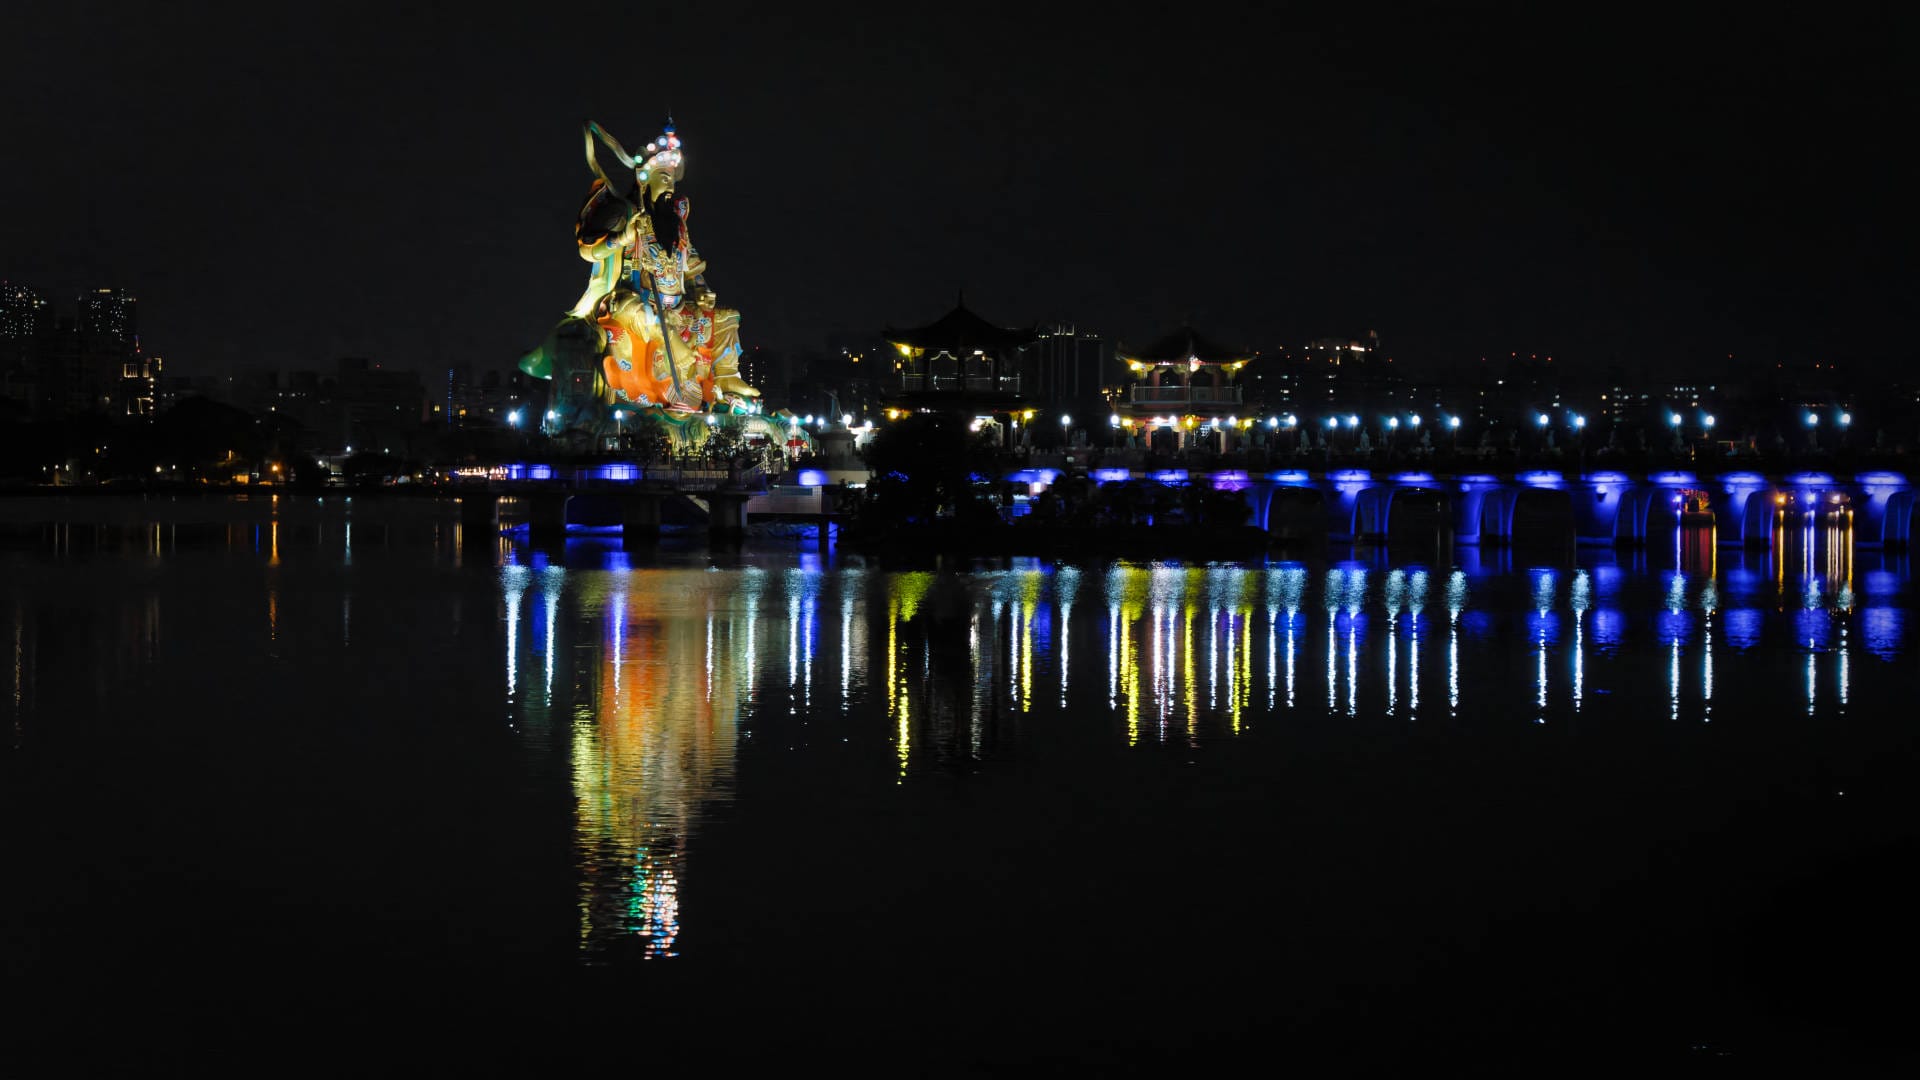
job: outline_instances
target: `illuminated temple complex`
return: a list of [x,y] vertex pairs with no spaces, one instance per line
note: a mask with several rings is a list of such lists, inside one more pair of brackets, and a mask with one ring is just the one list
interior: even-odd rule
[[1117,342],[1116,354],[1134,380],[1114,407],[1121,425],[1136,444],[1158,450],[1174,450],[1200,446],[1224,452],[1240,448],[1245,435],[1254,423],[1238,376],[1253,357],[1249,350],[1221,344],[1185,326],[1140,348]]

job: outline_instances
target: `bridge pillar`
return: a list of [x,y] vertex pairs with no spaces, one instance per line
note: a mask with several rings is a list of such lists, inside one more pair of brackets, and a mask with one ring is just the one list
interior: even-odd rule
[[631,550],[657,541],[660,535],[661,521],[661,498],[655,495],[635,493],[621,499],[622,519],[622,545],[624,549]]
[[1585,475],[1569,488],[1574,512],[1577,544],[1595,546],[1625,546],[1635,542],[1632,524],[1637,491],[1630,479],[1623,474],[1610,472]]
[[1848,494],[1855,513],[1855,542],[1858,547],[1899,549],[1908,543],[1911,526],[1914,494],[1904,475],[1888,472],[1877,471],[1855,474],[1853,491]]
[[708,504],[710,538],[718,540],[737,539],[745,534],[747,520],[746,505],[751,496],[748,492],[714,491],[706,496]]
[[566,522],[566,508],[571,496],[563,492],[538,492],[526,496],[528,511],[529,541],[537,545],[563,543],[565,538]]
[[499,500],[493,493],[480,492],[463,494],[459,497],[460,509],[460,520],[464,530],[469,533],[497,536],[500,531]]
[[1514,512],[1518,501],[1518,490],[1504,487],[1495,487],[1483,490],[1477,506],[1479,519],[1477,523],[1478,540],[1481,544],[1491,546],[1509,545],[1512,541]]
[[1903,490],[1889,495],[1882,517],[1882,548],[1892,551],[1908,550],[1913,544],[1913,528],[1917,516],[1916,511],[1916,495],[1912,490]]
[[1716,543],[1723,547],[1764,548],[1770,546],[1775,491],[1765,478],[1753,473],[1736,473],[1719,479],[1708,489],[1709,507],[1715,518]]

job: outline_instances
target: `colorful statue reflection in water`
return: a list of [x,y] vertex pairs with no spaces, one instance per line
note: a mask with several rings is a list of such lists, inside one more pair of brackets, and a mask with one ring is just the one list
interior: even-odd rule
[[[596,176],[575,223],[578,254],[594,266],[585,292],[544,342],[519,361],[522,372],[555,382],[555,411],[562,425],[599,429],[615,410],[653,410],[673,424],[675,443],[694,446],[706,436],[708,424],[687,422],[700,412],[724,412],[744,417],[749,431],[782,443],[788,433],[758,412],[758,391],[740,376],[739,311],[722,307],[706,279],[706,264],[691,243],[688,227],[690,202],[676,190],[686,168],[680,140],[671,121],[636,157],[594,122],[584,124],[586,161]],[[634,186],[626,195],[599,160],[602,148],[633,174]]]

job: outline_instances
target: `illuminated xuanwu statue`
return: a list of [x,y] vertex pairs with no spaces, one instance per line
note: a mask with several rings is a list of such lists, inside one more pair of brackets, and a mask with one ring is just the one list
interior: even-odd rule
[[[785,434],[758,414],[758,391],[740,378],[739,312],[720,306],[705,277],[706,265],[692,245],[688,234],[689,201],[675,189],[685,170],[680,138],[670,123],[636,158],[594,122],[584,126],[587,163],[596,176],[575,225],[578,252],[594,266],[586,291],[540,346],[523,357],[519,366],[527,374],[555,382],[554,407],[559,427],[601,430],[614,410],[655,409],[675,426],[676,442],[686,445],[700,441],[708,425],[691,423],[696,413],[719,412],[749,416],[749,426],[778,437]],[[632,193],[625,195],[599,162],[596,142],[634,174]]]

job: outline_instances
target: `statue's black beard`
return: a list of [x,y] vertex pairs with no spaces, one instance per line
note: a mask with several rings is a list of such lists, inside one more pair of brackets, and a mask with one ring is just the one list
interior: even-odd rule
[[676,193],[668,191],[658,198],[647,197],[646,208],[653,225],[655,235],[663,248],[671,249],[677,246],[681,232],[681,222],[674,208],[677,197]]

